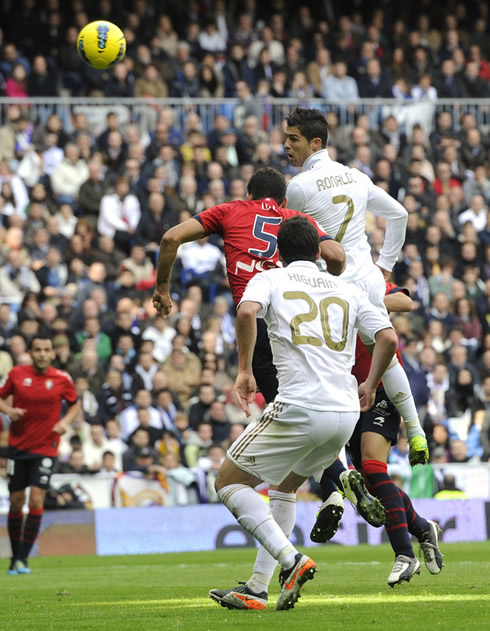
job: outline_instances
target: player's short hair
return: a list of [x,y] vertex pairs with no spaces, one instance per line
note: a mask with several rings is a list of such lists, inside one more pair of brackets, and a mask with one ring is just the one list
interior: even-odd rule
[[257,169],[250,179],[247,185],[247,192],[251,195],[254,200],[260,200],[268,197],[273,199],[279,205],[284,201],[286,194],[286,182],[284,176],[274,168],[268,167]]
[[309,141],[315,138],[320,138],[323,149],[327,146],[328,138],[328,123],[324,114],[321,110],[316,109],[296,108],[289,113],[286,122],[289,127],[297,127],[303,136]]
[[318,258],[319,242],[318,232],[314,225],[304,216],[298,215],[284,221],[281,225],[277,237],[277,241],[279,253],[286,264],[299,260],[303,260],[315,262]]
[[50,336],[42,334],[35,334],[30,341],[28,347],[29,350],[32,350],[35,341],[41,340],[45,340],[50,341],[52,346],[53,346],[53,340]]

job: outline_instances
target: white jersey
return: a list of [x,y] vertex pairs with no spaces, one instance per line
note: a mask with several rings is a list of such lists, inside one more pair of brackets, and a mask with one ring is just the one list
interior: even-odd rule
[[355,352],[356,329],[374,338],[377,332],[391,326],[387,313],[381,313],[370,303],[366,293],[357,287],[318,269],[314,262],[296,261],[283,268],[279,268],[263,272],[250,279],[241,300],[258,302],[262,307],[256,317],[263,317],[267,324],[273,355],[273,362],[278,372],[279,387],[276,401],[291,403],[313,409],[342,412],[360,411],[356,378],[351,373]]
[[404,207],[379,187],[373,184],[370,178],[357,169],[348,167],[331,160],[326,149],[313,153],[303,164],[302,171],[289,182],[287,189],[288,207],[311,215],[325,231],[342,244],[346,255],[346,268],[341,277],[349,282],[357,280],[371,273],[373,264],[371,256],[371,251],[365,231],[366,209],[387,219],[385,239],[377,264],[386,270],[391,271],[398,257],[404,242],[408,214]]

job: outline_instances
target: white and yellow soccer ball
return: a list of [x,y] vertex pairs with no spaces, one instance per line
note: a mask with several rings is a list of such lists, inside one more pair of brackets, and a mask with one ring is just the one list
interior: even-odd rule
[[77,39],[77,46],[78,52],[83,61],[93,68],[100,69],[104,69],[109,68],[123,59],[126,52],[126,41],[123,33],[119,27],[112,23],[107,21],[95,21],[86,25],[80,32]]

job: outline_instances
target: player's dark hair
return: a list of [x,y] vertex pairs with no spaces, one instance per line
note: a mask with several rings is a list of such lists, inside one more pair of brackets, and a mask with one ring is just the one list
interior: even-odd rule
[[257,169],[250,179],[247,185],[247,192],[251,195],[253,200],[260,200],[268,197],[273,199],[279,205],[282,203],[286,195],[286,182],[284,176],[274,168],[268,167]]
[[28,346],[28,350],[32,350],[34,342],[38,340],[45,340],[50,341],[52,346],[53,346],[53,342],[52,337],[42,334],[36,334],[30,341]]
[[297,127],[303,136],[309,141],[318,138],[321,140],[322,148],[326,148],[328,140],[328,124],[323,111],[316,109],[296,108],[288,114],[286,122],[289,127]]
[[304,216],[298,215],[286,220],[281,225],[277,237],[278,250],[282,258],[286,264],[299,260],[303,260],[315,262],[318,258],[319,240],[318,232],[314,225]]

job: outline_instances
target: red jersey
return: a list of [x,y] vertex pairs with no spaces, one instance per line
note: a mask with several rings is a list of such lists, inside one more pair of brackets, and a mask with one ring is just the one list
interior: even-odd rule
[[311,217],[297,211],[278,207],[274,199],[267,198],[260,200],[242,201],[242,200],[225,203],[212,207],[196,215],[195,219],[201,222],[207,234],[217,233],[223,238],[228,277],[235,305],[237,305],[250,279],[257,273],[278,266],[277,233],[283,220],[299,214],[308,218],[316,226],[321,241],[330,238]]
[[[371,356],[366,348],[359,335],[357,335],[355,362],[351,372],[356,378],[359,384],[363,383],[367,378],[371,365]],[[401,288],[394,284],[386,281],[386,288],[385,295],[401,291],[408,295],[410,294],[406,288]],[[401,365],[402,363],[401,355],[397,349],[396,355]],[[378,387],[382,385],[381,381]]]
[[4,399],[13,394],[13,407],[26,409],[24,416],[17,421],[11,423],[9,435],[9,446],[17,450],[53,457],[57,456],[60,435],[53,432],[53,428],[60,419],[61,407],[63,399],[72,404],[76,402],[78,395],[71,378],[67,373],[51,367],[43,374],[37,373],[32,365],[13,367],[3,387],[0,388],[0,397]]

